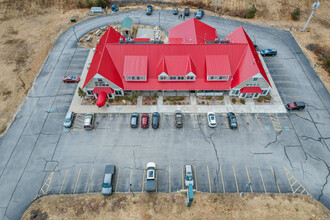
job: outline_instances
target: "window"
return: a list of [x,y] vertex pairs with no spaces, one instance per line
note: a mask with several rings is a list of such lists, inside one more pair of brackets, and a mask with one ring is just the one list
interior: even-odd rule
[[102,79],[98,78],[98,82],[102,82]]
[[214,76],[210,76],[210,79],[213,80],[214,78]]
[[183,80],[184,78],[185,77],[181,76],[177,78],[180,80]]
[[171,80],[176,80],[176,77],[175,76],[171,76],[170,79]]
[[122,95],[122,91],[120,90],[115,90],[115,95]]
[[253,82],[259,81],[258,80],[258,78],[253,78]]
[[136,77],[132,76],[132,80],[135,80],[135,78]]
[[259,94],[257,93],[255,93],[254,96],[254,98],[257,98]]
[[227,76],[219,76],[219,80],[226,80],[227,78]]
[[194,78],[194,76],[187,76],[187,80],[193,80]]
[[166,76],[162,76],[161,75],[160,80],[166,80],[168,78]]
[[261,90],[264,92],[261,94],[266,95],[268,92],[268,90]]
[[93,95],[92,90],[87,90],[87,94],[90,95],[92,95],[92,93]]

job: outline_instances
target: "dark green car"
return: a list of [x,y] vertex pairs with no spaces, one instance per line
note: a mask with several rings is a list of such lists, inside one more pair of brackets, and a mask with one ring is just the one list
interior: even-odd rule
[[238,127],[236,117],[234,113],[230,112],[227,114],[228,118],[229,127],[232,129],[236,129]]
[[159,128],[160,114],[158,112],[154,112],[152,115],[152,128],[156,129]]

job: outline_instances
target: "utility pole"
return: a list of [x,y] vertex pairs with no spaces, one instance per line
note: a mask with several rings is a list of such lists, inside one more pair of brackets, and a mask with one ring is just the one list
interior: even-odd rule
[[313,3],[312,8],[313,6],[313,9],[304,27],[302,30],[302,31],[306,31],[305,30],[308,24],[311,19],[313,14],[318,7],[319,9],[320,4],[319,0],[317,2]]

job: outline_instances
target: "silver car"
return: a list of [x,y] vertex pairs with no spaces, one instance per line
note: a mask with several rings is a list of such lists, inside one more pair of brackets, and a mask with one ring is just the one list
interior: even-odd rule
[[70,111],[68,112],[67,112],[64,122],[64,126],[65,128],[69,128],[73,125],[72,124],[74,113]]
[[185,186],[188,187],[191,183],[193,187],[194,186],[193,175],[192,169],[192,165],[184,165],[185,169]]
[[104,182],[103,180],[102,193],[104,195],[108,195],[112,194],[112,187],[113,177],[115,173],[115,165],[108,165],[105,167]]
[[213,112],[209,112],[207,115],[208,122],[208,126],[212,128],[215,128],[217,126],[215,114]]

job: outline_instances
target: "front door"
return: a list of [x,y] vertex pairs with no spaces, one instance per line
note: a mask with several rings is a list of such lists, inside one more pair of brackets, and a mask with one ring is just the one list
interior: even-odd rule
[[255,93],[247,93],[246,98],[252,98],[254,94]]

